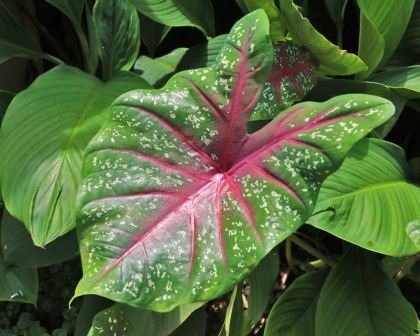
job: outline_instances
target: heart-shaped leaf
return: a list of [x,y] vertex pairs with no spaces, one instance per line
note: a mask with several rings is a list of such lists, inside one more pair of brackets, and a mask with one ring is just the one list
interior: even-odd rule
[[353,144],[392,115],[394,106],[382,98],[365,95],[350,95],[338,97],[323,103],[302,103],[285,111],[258,132],[249,135],[246,129],[248,118],[258,100],[269,73],[273,57],[267,16],[259,10],[244,17],[232,29],[219,55],[215,66],[179,73],[172,78],[163,89],[134,91],[119,98],[113,108],[113,114],[89,145],[85,155],[84,176],[78,195],[80,214],[80,245],[84,275],[76,290],[76,295],[97,294],[139,307],[165,311],[184,303],[209,300],[227,291],[242,278],[276,245],[298,228],[310,215],[321,183],[340,163]]

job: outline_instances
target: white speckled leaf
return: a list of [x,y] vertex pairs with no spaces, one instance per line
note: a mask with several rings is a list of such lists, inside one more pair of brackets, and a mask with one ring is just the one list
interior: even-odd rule
[[83,179],[78,195],[80,246],[84,275],[76,290],[76,295],[97,294],[138,307],[162,311],[167,311],[181,304],[212,299],[229,290],[253,268],[270,250],[300,226],[310,215],[321,183],[329,173],[335,170],[353,144],[392,115],[393,107],[386,99],[365,95],[350,95],[338,97],[323,103],[302,103],[284,112],[258,132],[249,135],[246,130],[247,122],[268,75],[273,58],[267,16],[260,10],[246,16],[234,26],[214,66],[180,73],[173,77],[164,88],[157,90],[137,90],[119,98],[113,108],[113,116],[87,147]]
[[257,120],[272,119],[280,112],[294,103],[301,100],[315,85],[317,80],[316,71],[315,73],[317,63],[311,57],[308,51],[292,43],[284,42],[280,42],[273,45],[274,54],[273,65],[267,81],[264,85],[260,99],[250,116],[250,120]]

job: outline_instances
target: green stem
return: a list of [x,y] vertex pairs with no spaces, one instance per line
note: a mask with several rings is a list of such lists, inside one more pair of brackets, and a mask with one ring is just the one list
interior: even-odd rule
[[397,282],[404,278],[406,275],[416,263],[419,259],[420,258],[420,254],[416,254],[416,255],[411,256],[401,265],[400,270],[394,277],[394,278]]
[[94,71],[90,63],[90,57],[89,46],[85,33],[84,33],[82,28],[78,25],[74,25],[76,33],[79,39],[81,46],[84,63],[85,68],[88,73],[93,74]]
[[305,251],[318,259],[322,260],[323,261],[332,268],[335,264],[335,262],[330,258],[324,255],[316,249],[311,246],[307,243],[299,238],[295,235],[291,235],[288,239],[295,244]]
[[48,60],[53,63],[58,65],[65,64],[65,62],[58,58],[52,55],[45,53],[41,55],[43,56],[42,57],[47,60]]

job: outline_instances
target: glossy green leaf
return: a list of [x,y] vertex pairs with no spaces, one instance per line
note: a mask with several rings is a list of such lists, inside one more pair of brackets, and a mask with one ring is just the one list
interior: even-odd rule
[[93,20],[98,40],[99,51],[99,55],[102,61],[102,75],[104,79],[110,78],[116,73],[121,70],[129,70],[134,64],[137,58],[140,47],[140,27],[138,15],[136,9],[129,0],[97,0],[93,10]]
[[226,35],[221,35],[206,42],[190,48],[178,48],[166,55],[153,59],[147,56],[140,56],[133,68],[151,84],[158,88],[164,85],[169,78],[178,71],[204,67],[207,67],[214,64],[217,56],[223,46],[226,39]]
[[357,76],[360,78],[366,78],[374,72],[379,67],[387,61],[397,47],[409,22],[415,0],[408,0],[404,1],[398,0],[389,0],[385,1],[379,0],[357,0],[358,5],[361,13],[360,18],[359,43],[359,49],[358,53],[369,68],[365,71]]
[[2,123],[0,143],[0,179],[3,198],[7,208],[12,215],[22,221],[30,232],[35,245],[44,246],[74,228],[76,215],[75,202],[76,192],[81,173],[82,155],[87,144],[108,116],[108,108],[114,99],[124,92],[141,87],[148,87],[144,80],[133,74],[122,73],[110,82],[105,83],[75,68],[64,66],[59,66],[38,77],[30,87],[18,94],[9,106]]
[[68,260],[74,257],[79,253],[77,239],[75,230],[57,239],[43,248],[34,246],[31,237],[23,224],[5,212],[3,215],[1,229],[1,241],[5,263],[26,267],[31,267],[35,268],[48,266]]
[[156,50],[162,42],[163,40],[170,31],[171,27],[163,25],[151,19],[144,15],[140,14],[140,24],[142,33],[141,38],[144,44],[149,52],[149,54],[154,55]]
[[81,19],[86,0],[44,0],[47,2],[58,9],[67,16],[76,27],[81,27]]
[[19,24],[7,8],[4,2],[0,1],[0,64],[13,57],[36,58],[34,59],[41,58],[43,54],[38,43],[26,28]]
[[113,336],[117,335],[132,336],[144,335],[163,336],[167,336],[185,321],[193,311],[200,307],[203,304],[195,304],[180,306],[167,313],[159,313],[147,310],[142,310],[120,304],[114,304],[113,306],[97,314],[90,330],[88,336]]
[[228,291],[249,273],[275,246],[298,228],[311,215],[320,184],[332,171],[336,170],[353,144],[389,118],[393,112],[393,106],[382,98],[365,95],[340,96],[321,104],[311,103],[298,104],[285,111],[257,132],[248,135],[247,123],[271,69],[273,54],[267,17],[261,9],[247,15],[235,24],[220,53],[214,66],[179,73],[170,79],[163,89],[134,91],[120,97],[113,107],[113,114],[87,148],[83,177],[78,196],[80,215],[79,237],[84,276],[77,287],[75,296],[96,294],[138,307],[162,311],[167,311],[181,304],[212,299]]
[[151,19],[164,25],[173,27],[186,26],[191,26],[199,29],[208,36],[214,36],[214,13],[212,4],[210,0],[138,0],[130,0],[142,14],[149,17]]
[[[328,177],[322,186],[314,212],[319,214],[309,218],[308,223],[362,247],[385,254],[397,256],[413,254],[417,250],[405,232],[409,222],[420,217],[420,188],[407,182],[407,165],[403,149],[391,143],[376,139],[365,139],[356,144],[338,171]],[[334,209],[334,210],[318,213],[324,209]]]
[[315,334],[326,336],[382,336],[413,335],[417,324],[417,317],[414,309],[402,295],[396,283],[386,275],[379,265],[374,254],[359,250],[352,249],[346,254],[330,273],[325,282],[320,294],[317,307],[315,326]]
[[405,32],[397,48],[389,60],[385,65],[384,68],[400,67],[414,65],[419,63],[420,47],[420,2],[416,1],[411,15],[409,23]]
[[357,73],[368,69],[361,59],[357,56],[340,49],[329,41],[312,26],[308,19],[304,18],[291,0],[282,0],[280,3],[280,8],[286,20],[286,26],[295,44],[303,46],[307,48],[315,59],[320,62],[319,70],[321,73],[331,75],[348,75]]
[[270,35],[273,42],[284,41],[286,40],[286,33],[285,20],[282,13],[281,13],[274,0],[244,0],[246,7],[251,11],[261,8],[265,11],[269,19],[270,23]]
[[323,101],[338,95],[353,93],[363,93],[375,95],[385,98],[391,101],[395,107],[395,113],[389,121],[375,130],[376,133],[383,138],[389,133],[399,117],[407,101],[408,100],[395,92],[390,88],[383,84],[374,82],[364,81],[320,77],[317,81],[317,84],[308,94],[304,99],[311,101]]
[[400,94],[408,99],[416,99],[420,98],[420,65],[416,65],[414,66],[398,68],[383,72],[377,74],[370,79],[372,80],[381,83],[390,87]]
[[291,336],[315,336],[315,317],[317,301],[328,272],[324,270],[304,274],[297,278],[280,297],[272,308],[268,317],[264,333],[264,336],[286,335]]

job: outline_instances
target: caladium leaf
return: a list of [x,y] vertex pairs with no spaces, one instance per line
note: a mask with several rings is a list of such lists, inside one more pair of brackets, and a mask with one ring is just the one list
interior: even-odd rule
[[316,75],[316,63],[305,49],[292,43],[282,42],[274,43],[274,52],[273,65],[268,80],[265,84],[260,99],[250,117],[251,120],[271,119],[275,117],[281,110],[291,106],[294,102],[302,100],[305,95],[315,86],[317,78]]
[[164,88],[157,90],[137,90],[121,97],[113,104],[113,115],[86,148],[83,178],[78,194],[80,246],[84,275],[76,290],[76,295],[96,294],[135,306],[160,311],[167,311],[183,303],[209,300],[226,292],[243,277],[276,245],[298,228],[310,216],[320,185],[327,175],[336,169],[353,144],[392,115],[393,107],[386,99],[365,95],[350,95],[338,97],[323,103],[301,103],[285,111],[259,131],[248,135],[246,127],[249,116],[258,99],[268,75],[273,57],[267,16],[260,10],[247,15],[234,26],[223,47],[214,66],[180,73],[171,78]]

